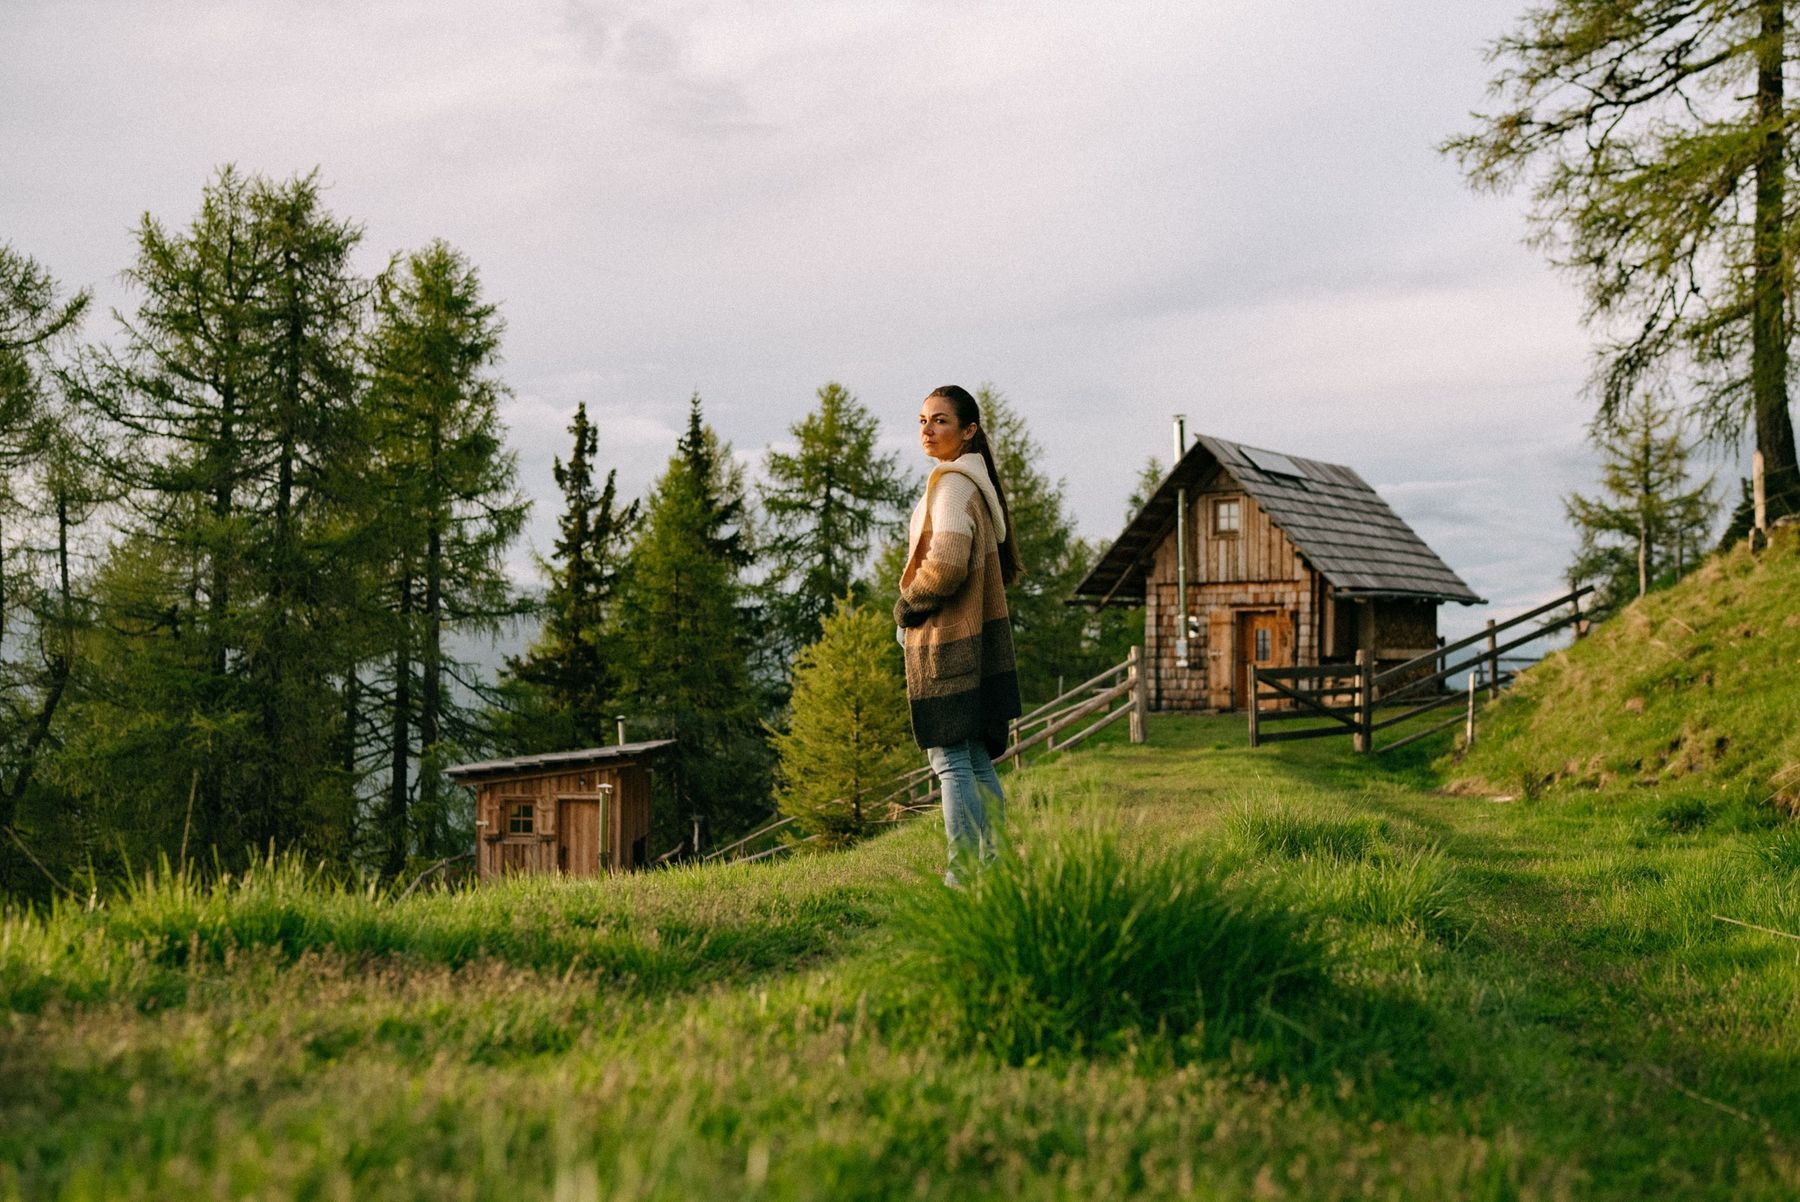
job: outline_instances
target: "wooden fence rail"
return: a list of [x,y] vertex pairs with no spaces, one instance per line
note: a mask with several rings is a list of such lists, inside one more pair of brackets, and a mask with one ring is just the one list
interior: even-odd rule
[[[1358,753],[1392,751],[1461,722],[1472,726],[1472,690],[1469,715],[1460,714],[1376,748],[1373,735],[1464,699],[1462,693],[1445,691],[1447,679],[1465,671],[1481,679],[1490,698],[1515,675],[1501,666],[1514,660],[1504,654],[1575,623],[1580,630],[1581,600],[1594,589],[1587,585],[1503,622],[1489,621],[1483,631],[1376,671],[1372,651],[1360,650],[1355,663],[1255,669],[1247,713],[1250,746],[1289,740],[1350,735]],[[1327,718],[1331,724],[1269,731],[1268,724]],[[1556,616],[1502,642],[1500,635],[1551,613]],[[1456,655],[1475,648],[1475,652],[1459,660]]]
[[[1120,719],[1128,719],[1132,743],[1145,742],[1148,707],[1147,675],[1141,648],[1132,646],[1126,660],[1077,685],[1012,722],[1008,747],[995,760],[997,767],[1010,763],[1015,773],[1024,766],[1026,753],[1069,750]],[[879,815],[865,820],[874,825],[892,824],[936,807],[940,799],[939,786],[929,766],[922,766],[862,791],[864,813]],[[749,862],[764,859],[818,839],[817,835],[796,839],[779,837],[795,819],[777,815],[740,839],[705,854],[703,860]]]

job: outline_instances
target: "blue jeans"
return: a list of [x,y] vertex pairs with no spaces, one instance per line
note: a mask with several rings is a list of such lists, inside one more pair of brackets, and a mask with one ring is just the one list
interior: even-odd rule
[[946,884],[954,887],[968,884],[978,863],[992,859],[996,852],[996,832],[1004,820],[1004,798],[995,768],[980,738],[963,743],[927,749],[930,766],[940,781],[948,849],[948,866],[945,876]]

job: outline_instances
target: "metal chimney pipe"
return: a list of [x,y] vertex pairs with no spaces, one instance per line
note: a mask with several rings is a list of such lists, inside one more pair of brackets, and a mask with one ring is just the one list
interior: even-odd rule
[[617,743],[622,746],[626,741],[625,726],[625,715],[616,715]]
[[[1176,556],[1177,626],[1175,641],[1175,663],[1178,668],[1187,668],[1189,664],[1188,566],[1188,512],[1187,489],[1179,487],[1176,496],[1177,511],[1176,524],[1177,550]],[[1174,439],[1175,459],[1172,471],[1178,466],[1186,452],[1185,414],[1175,414],[1174,419]]]

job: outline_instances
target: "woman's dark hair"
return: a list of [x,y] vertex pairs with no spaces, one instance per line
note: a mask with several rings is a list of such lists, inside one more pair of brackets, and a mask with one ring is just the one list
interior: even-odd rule
[[1003,583],[1011,585],[1024,570],[1017,549],[1010,509],[985,429],[982,425],[979,406],[974,396],[959,385],[945,385],[932,390],[927,399],[935,397],[949,400],[956,413],[959,426],[977,425],[977,431],[965,448],[965,452],[977,452],[982,456],[991,482],[999,499],[1004,519],[1004,526],[998,548]]

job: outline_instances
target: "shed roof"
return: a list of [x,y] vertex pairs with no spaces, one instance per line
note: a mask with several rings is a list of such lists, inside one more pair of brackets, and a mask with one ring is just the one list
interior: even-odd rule
[[1348,467],[1249,447],[1210,436],[1199,436],[1074,592],[1075,603],[1141,602],[1153,554],[1175,524],[1177,490],[1197,491],[1223,472],[1258,503],[1302,555],[1344,597],[1399,597],[1478,604],[1483,601],[1449,568],[1355,471]]
[[577,767],[587,764],[629,758],[645,759],[674,744],[675,740],[661,739],[576,750],[523,756],[461,764],[446,770],[446,775],[454,780],[468,778],[530,771],[534,769],[552,770]]

